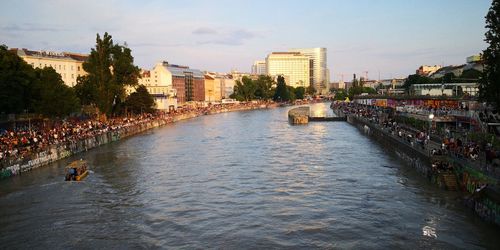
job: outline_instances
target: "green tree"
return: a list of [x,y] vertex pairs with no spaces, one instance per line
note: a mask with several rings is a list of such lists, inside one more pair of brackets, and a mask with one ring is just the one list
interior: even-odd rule
[[52,67],[46,67],[42,69],[39,68],[35,69],[36,79],[33,86],[33,95],[34,99],[32,103],[34,112],[53,118],[58,117],[61,118],[79,110],[80,106],[80,102],[72,88],[65,85],[60,75]]
[[295,89],[294,87],[290,86],[286,86],[287,88],[288,97],[287,101],[292,101],[296,100]]
[[[91,103],[96,104],[100,111],[108,115],[113,113],[115,105],[125,98],[125,86],[133,86],[137,84],[137,80],[140,72],[139,68],[133,65],[133,58],[131,54],[131,50],[125,46],[118,45],[113,43],[112,36],[106,32],[102,39],[97,33],[96,42],[96,47],[92,48],[88,59],[83,65],[84,70],[89,74],[78,79],[78,89],[77,93],[84,103]],[[97,89],[97,94],[93,95],[88,92]]]
[[375,94],[378,92],[374,89],[370,87],[362,87],[362,93]]
[[298,87],[296,88],[295,88],[294,92],[296,99],[304,99],[305,94],[305,90],[306,91],[304,87]]
[[253,80],[246,76],[243,76],[240,82],[238,79],[235,83],[233,97],[238,100],[241,101],[249,101],[255,98],[256,85],[254,84]]
[[474,69],[468,69],[463,71],[460,77],[462,81],[463,80],[465,82],[478,81],[476,80],[480,79],[482,72]]
[[443,76],[442,83],[452,83],[454,82],[453,78],[454,80],[455,76],[452,72],[448,72],[450,73],[447,73]]
[[35,80],[35,74],[34,69],[21,58],[14,53],[8,50],[7,46],[3,45],[0,48],[0,113],[20,113],[26,110],[31,111],[32,94],[32,84]]
[[352,82],[351,87],[358,87],[360,85],[358,80],[355,78],[353,78]]
[[410,87],[415,84],[424,84],[431,83],[432,81],[432,79],[427,77],[416,74],[414,74],[408,76],[403,85],[403,88],[405,88],[406,92],[409,93]]
[[152,95],[148,92],[147,88],[143,85],[139,85],[134,93],[131,94],[126,98],[125,105],[127,108],[127,110],[135,114],[139,114],[143,112],[150,113],[154,112],[155,104],[154,99]]
[[348,96],[346,91],[342,89],[338,89],[337,91],[336,89],[335,96],[335,100],[342,100],[342,101],[346,99],[347,95]]
[[275,94],[273,99],[276,101],[289,101],[290,99],[290,94],[286,85],[285,80],[283,76],[278,76],[277,79],[277,85]]
[[315,95],[316,91],[316,90],[313,85],[314,84],[311,84],[307,87],[306,92],[307,94],[312,96]]
[[385,89],[384,85],[381,83],[379,83],[376,88],[376,90]]
[[255,86],[256,88],[255,93],[255,97],[263,100],[267,100],[272,98],[274,94],[274,90],[273,87],[274,83],[273,78],[267,75],[259,75],[258,79],[254,81]]
[[88,81],[88,77],[81,77],[81,76],[77,78],[77,83],[74,87],[75,92],[77,96],[78,96],[80,100],[82,105],[87,105],[96,104],[98,99],[99,99],[99,89],[96,81]]
[[484,69],[483,74],[479,84],[479,98],[484,101],[494,104],[499,111],[500,109],[500,33],[500,0],[493,0],[489,10],[486,16],[486,27],[487,31],[485,34],[485,41],[490,45],[483,51]]

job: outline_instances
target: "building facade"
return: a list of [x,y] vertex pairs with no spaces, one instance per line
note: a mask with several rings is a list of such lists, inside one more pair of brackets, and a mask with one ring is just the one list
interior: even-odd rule
[[429,84],[415,84],[411,85],[410,90],[413,95],[422,96],[440,96],[444,95],[449,96],[460,96],[464,95],[473,96],[477,96],[479,91],[478,83],[431,83]]
[[253,65],[252,64],[252,69],[251,74],[256,75],[266,75],[267,73],[266,61],[259,60],[261,61],[255,61]]
[[38,68],[51,67],[59,74],[66,85],[72,87],[76,85],[78,76],[82,76],[87,74],[83,69],[82,65],[87,59],[89,55],[67,52],[36,51],[32,51],[27,49],[20,49],[14,48],[10,50],[13,51],[20,57],[24,60],[34,68]]
[[428,76],[434,73],[443,67],[440,65],[428,66],[430,65],[422,65],[416,70],[416,74],[423,76]]
[[299,52],[273,52],[266,57],[267,74],[274,77],[281,75],[285,76],[286,81],[287,85],[294,87],[302,87],[307,88],[310,84],[310,58],[304,55]]
[[205,74],[205,90],[204,88],[205,94],[205,101],[208,102],[220,102],[222,98],[222,96],[221,92],[222,86],[221,77],[218,76],[214,74],[207,74],[209,73]]
[[[165,73],[162,71],[162,67],[157,65],[151,71],[145,70],[141,70],[140,75],[142,76],[138,80],[138,85],[144,85],[148,91],[153,97],[155,101],[155,108],[162,111],[168,111],[177,108],[177,103],[176,90],[172,88],[171,81],[168,81],[167,78],[161,78],[157,77]],[[126,87],[126,94],[129,95],[135,91],[137,87]],[[164,81],[159,80],[163,79]]]
[[310,82],[314,87],[318,93],[322,93],[324,94],[328,92],[328,86],[330,82],[329,78],[330,74],[327,63],[327,48],[295,48],[288,51],[293,52],[298,52],[302,54],[307,57],[310,61],[310,73],[309,71]]
[[190,67],[171,64],[167,62],[163,62],[162,66],[171,78],[172,87],[176,90],[178,103],[181,104],[192,101],[204,101],[205,97],[204,84],[204,74],[200,70],[194,69],[188,68]]

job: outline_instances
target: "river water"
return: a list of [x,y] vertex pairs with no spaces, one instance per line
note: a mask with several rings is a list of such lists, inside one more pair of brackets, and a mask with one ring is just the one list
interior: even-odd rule
[[[387,149],[372,141],[355,128],[344,122],[311,123],[304,126],[290,126],[287,121],[287,107],[269,110],[228,113],[202,117],[176,123],[89,151],[17,177],[0,182],[0,248],[41,248],[45,249],[78,248],[139,248],[228,249],[323,248],[358,249],[362,248],[449,249],[469,249],[498,248],[500,244],[500,229],[483,222],[464,206],[456,193],[441,190],[431,184]],[[82,183],[64,182],[64,166],[69,162],[79,158],[89,161],[92,172]],[[327,110],[327,104],[315,104],[312,108]]]

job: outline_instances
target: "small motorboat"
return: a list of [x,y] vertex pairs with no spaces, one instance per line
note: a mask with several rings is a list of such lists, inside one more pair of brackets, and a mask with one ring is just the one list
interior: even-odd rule
[[87,162],[83,160],[78,160],[70,163],[66,168],[66,169],[65,181],[80,181],[84,179],[88,174],[89,172],[87,164]]

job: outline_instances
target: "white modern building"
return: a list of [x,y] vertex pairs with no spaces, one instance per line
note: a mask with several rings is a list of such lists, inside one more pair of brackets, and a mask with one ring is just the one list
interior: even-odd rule
[[327,64],[327,48],[294,48],[289,50],[291,52],[299,52],[305,56],[310,60],[310,82],[315,88],[318,93],[328,93],[328,86],[330,82],[329,78],[330,74]]
[[430,96],[439,96],[443,95],[450,96],[461,96],[462,94],[466,94],[470,96],[477,96],[479,91],[478,83],[433,83],[429,84],[415,84],[411,85],[411,91],[414,95],[425,96],[425,95]]
[[275,77],[279,75],[284,75],[287,85],[294,87],[302,87],[307,88],[310,84],[310,62],[309,57],[304,55],[299,52],[273,52],[266,57],[267,74],[271,76]]
[[266,75],[267,73],[266,65],[266,61],[260,60],[259,61],[255,61],[253,65],[252,64],[252,69],[251,73],[254,75]]

